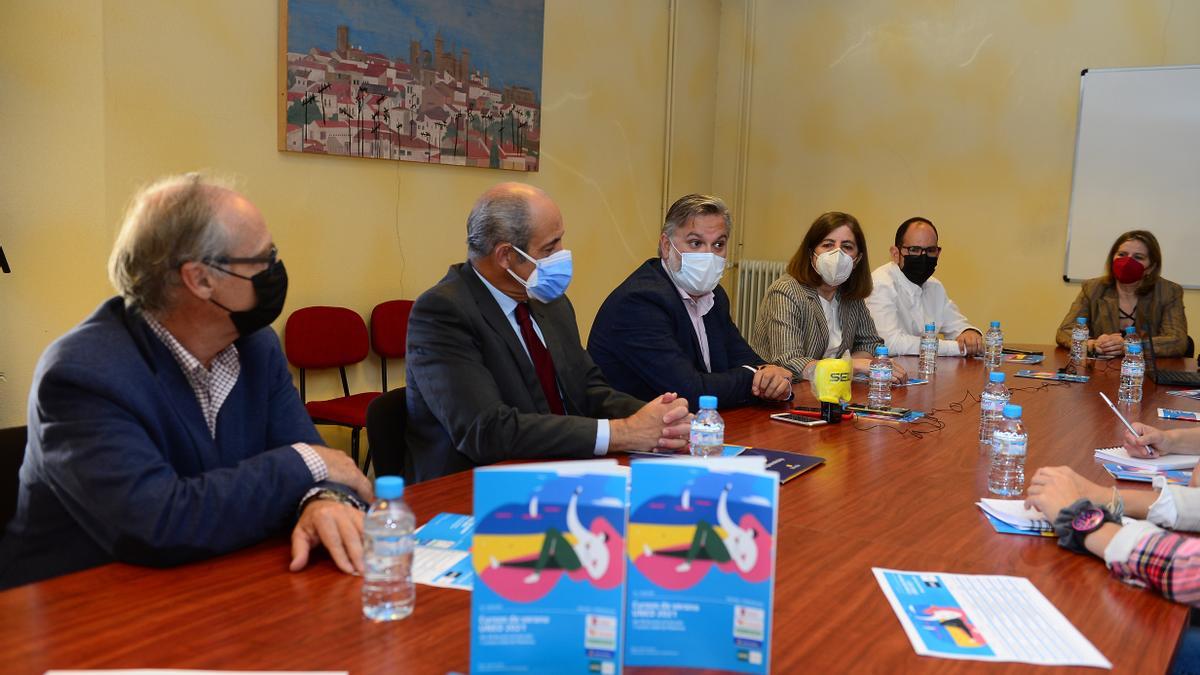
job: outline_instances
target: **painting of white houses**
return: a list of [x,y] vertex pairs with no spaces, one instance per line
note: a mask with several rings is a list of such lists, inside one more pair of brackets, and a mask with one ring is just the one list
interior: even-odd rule
[[280,0],[287,41],[282,48],[280,99],[281,149],[285,151],[532,171],[539,168],[541,113],[541,76],[544,0]]

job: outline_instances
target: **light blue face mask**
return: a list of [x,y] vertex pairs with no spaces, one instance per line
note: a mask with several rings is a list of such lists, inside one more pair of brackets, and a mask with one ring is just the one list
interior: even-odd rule
[[571,280],[573,272],[572,254],[568,249],[562,249],[542,259],[535,259],[514,245],[512,248],[536,266],[527,280],[520,277],[509,268],[508,273],[525,287],[529,295],[540,302],[548,303],[562,296],[565,292]]

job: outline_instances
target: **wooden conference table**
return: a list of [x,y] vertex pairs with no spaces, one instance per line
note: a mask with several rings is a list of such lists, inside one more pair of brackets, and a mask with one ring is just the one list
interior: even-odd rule
[[[727,442],[798,451],[827,457],[826,464],[782,487],[772,662],[774,672],[1016,672],[1034,668],[1018,664],[988,664],[917,657],[870,571],[873,565],[911,570],[1027,576],[1111,662],[1117,672],[1164,672],[1188,620],[1188,608],[1111,579],[1101,560],[1062,551],[1052,539],[996,534],[973,503],[986,493],[987,460],[977,443],[978,403],[986,371],[977,359],[941,359],[933,384],[896,390],[894,404],[932,412],[945,428],[911,425],[925,434],[897,433],[898,425],[858,422],[810,429],[768,420],[771,407],[750,407],[727,412]],[[469,665],[469,593],[421,586],[415,612],[408,620],[379,626],[360,617],[360,579],[340,574],[325,556],[300,573],[287,573],[288,543],[281,539],[208,561],[162,571],[116,563],[0,593],[0,671],[35,674],[50,668],[174,667],[178,668],[348,670],[353,673],[468,671]],[[1028,475],[1040,466],[1066,464],[1103,485],[1112,483],[1092,457],[1093,448],[1119,444],[1120,425],[1096,394],[1103,390],[1115,398],[1120,363],[1102,361],[1092,370],[1090,383],[1042,387],[1041,381],[1012,377],[1018,367],[1006,366],[1014,402],[1023,405],[1029,433]],[[406,494],[421,524],[439,512],[470,513],[473,475],[467,472],[412,486]],[[1195,402],[1165,395],[1166,388],[1146,382],[1145,399],[1132,417],[1151,423],[1159,406],[1200,409]],[[1065,363],[1066,352],[1048,350],[1046,370]],[[800,404],[813,401],[806,384],[797,387]],[[865,399],[864,385],[855,384],[854,399]],[[898,360],[915,373],[915,357]],[[1180,361],[1162,361],[1162,367],[1181,367]],[[962,413],[948,410],[961,401]]]

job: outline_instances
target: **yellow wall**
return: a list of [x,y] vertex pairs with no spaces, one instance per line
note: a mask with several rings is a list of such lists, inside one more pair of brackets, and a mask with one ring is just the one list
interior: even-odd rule
[[[977,323],[1001,319],[1009,340],[1048,343],[1079,287],[1062,281],[1080,69],[1200,63],[1200,3],[1157,0],[892,1],[886,0],[837,1],[748,0],[753,6],[753,75],[746,193],[741,210],[746,258],[787,259],[816,215],[833,209],[851,212],[865,225],[872,267],[884,263],[897,224],[918,213],[937,223],[945,251],[937,272],[968,317]],[[1186,293],[1193,335],[1200,326],[1200,292]]]
[[[365,315],[381,300],[419,295],[465,256],[465,217],[476,195],[499,180],[525,180],[545,189],[561,204],[577,271],[571,290],[584,334],[606,293],[654,250],[662,199],[668,2],[547,0],[545,13],[543,157],[540,173],[520,173],[345,158],[297,156],[276,151],[277,5],[270,0],[124,0],[117,2],[23,0],[7,4],[2,37],[4,116],[0,238],[16,272],[0,278],[4,328],[0,333],[0,426],[21,425],[34,362],[44,347],[112,293],[103,272],[115,228],[134,188],[159,174],[202,168],[233,174],[264,213],[292,277],[286,313],[309,304],[342,304]],[[378,361],[373,357],[353,374],[352,388],[378,387]],[[334,395],[335,377],[310,383],[310,395]],[[325,437],[344,446],[336,432]],[[402,376],[390,371],[393,387]]]
[[[287,307],[342,303],[364,313],[384,299],[417,296],[463,256],[463,220],[475,196],[498,179],[523,179],[547,189],[562,205],[578,271],[571,292],[585,337],[596,309],[609,290],[653,250],[664,201],[694,189],[714,189],[734,205],[745,258],[786,258],[815,214],[832,209],[849,210],[865,223],[873,266],[882,263],[895,224],[917,212],[938,222],[947,251],[938,273],[972,320],[1002,319],[1012,341],[1047,342],[1077,288],[1061,281],[1080,68],[1200,62],[1200,3],[1163,0],[891,1],[687,0],[547,0],[543,83],[545,116],[542,171],[530,174],[278,153],[275,148],[276,4],[269,0],[19,0],[7,3],[0,27],[0,148],[0,239],[15,271],[0,278],[0,426],[21,425],[34,362],[44,347],[111,293],[103,269],[117,222],[134,187],[162,173],[207,168],[240,176],[245,192],[263,208],[293,278]],[[374,357],[352,375],[356,389],[377,384]],[[671,6],[677,8],[673,79],[667,79]],[[1188,292],[1193,327],[1200,326],[1200,295]],[[668,81],[675,96],[669,130],[666,123]],[[329,378],[311,389],[318,396],[335,392]]]

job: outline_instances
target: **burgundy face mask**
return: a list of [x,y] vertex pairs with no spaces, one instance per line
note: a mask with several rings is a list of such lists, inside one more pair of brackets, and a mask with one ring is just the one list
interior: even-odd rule
[[1134,283],[1142,279],[1145,271],[1145,267],[1142,263],[1130,256],[1115,258],[1112,264],[1113,276],[1121,283],[1129,284]]

